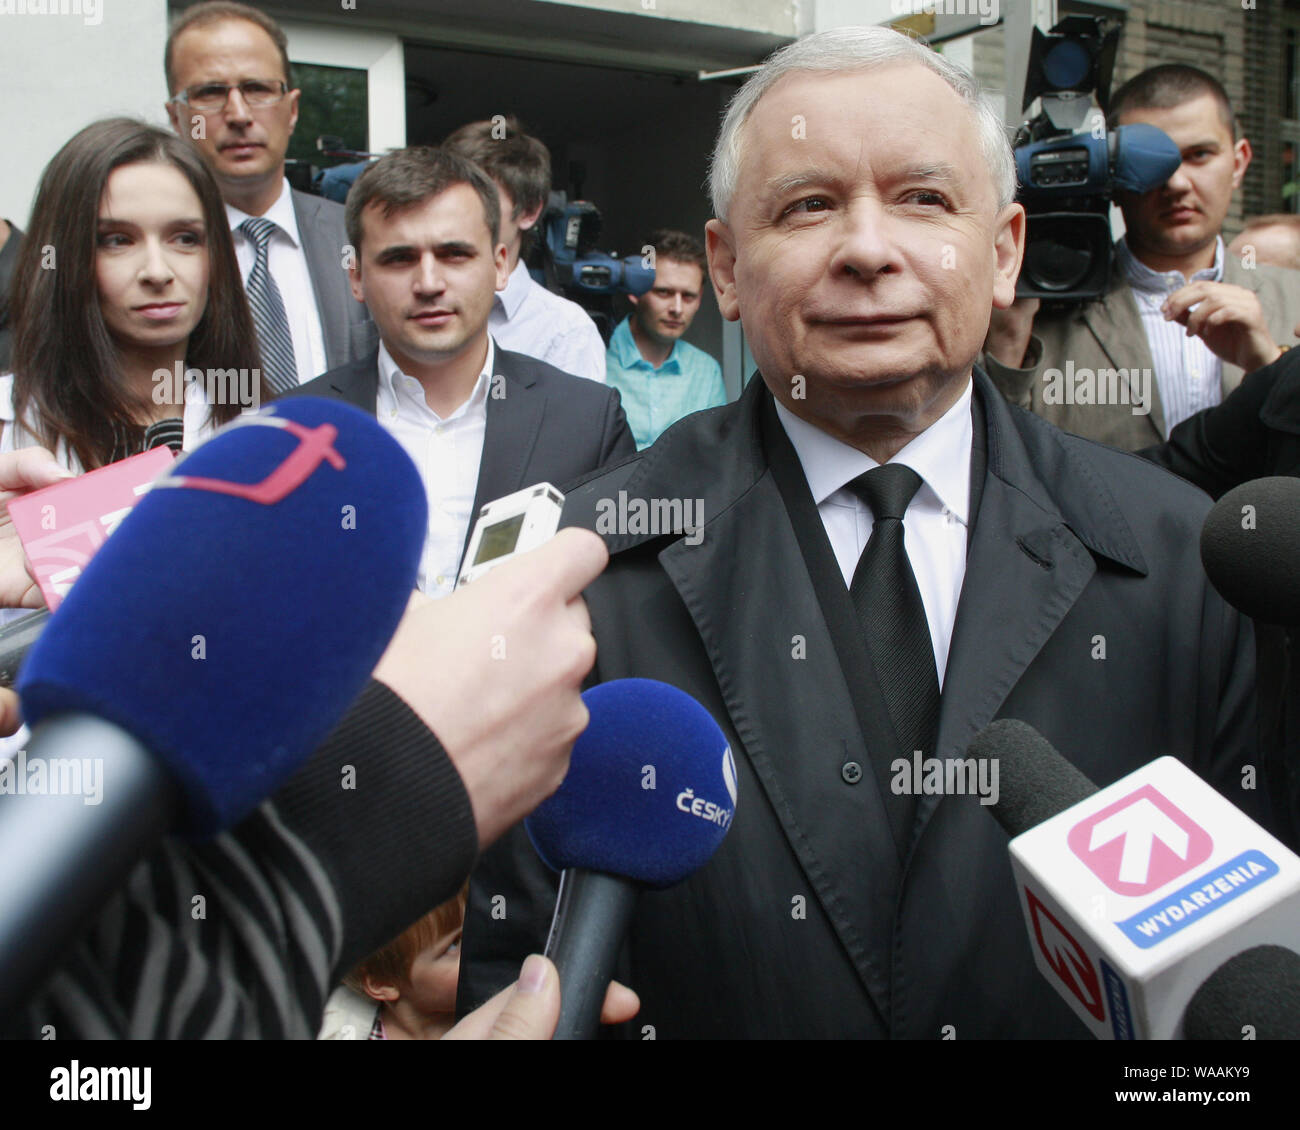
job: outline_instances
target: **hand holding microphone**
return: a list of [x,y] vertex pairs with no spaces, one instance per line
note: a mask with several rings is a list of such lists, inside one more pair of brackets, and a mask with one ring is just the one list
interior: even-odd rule
[[[560,978],[554,964],[545,956],[534,954],[525,959],[518,981],[466,1016],[444,1036],[444,1040],[544,1040],[553,1038],[560,1020],[561,1006]],[[600,1015],[600,1022],[606,1024],[624,1023],[636,1015],[640,1005],[637,995],[625,986],[613,981],[606,994]]]

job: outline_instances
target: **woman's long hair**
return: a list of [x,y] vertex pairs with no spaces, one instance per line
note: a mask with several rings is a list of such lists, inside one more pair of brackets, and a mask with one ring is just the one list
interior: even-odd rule
[[[176,135],[127,117],[96,122],[77,133],[59,152],[45,169],[12,281],[14,408],[19,426],[31,422],[43,444],[53,449],[62,439],[87,470],[109,462],[122,441],[133,451],[143,442],[144,427],[134,420],[119,351],[101,314],[96,273],[99,210],[108,179],[116,168],[135,163],[162,163],[176,168],[189,182],[201,202],[209,256],[208,305],[188,340],[186,368],[260,371],[259,349],[219,188],[196,150]],[[211,404],[212,419],[219,425],[239,415],[238,403]],[[263,383],[260,396],[271,399]]]

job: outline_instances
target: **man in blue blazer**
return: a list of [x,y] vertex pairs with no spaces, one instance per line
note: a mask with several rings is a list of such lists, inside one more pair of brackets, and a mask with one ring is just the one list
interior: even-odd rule
[[364,171],[349,197],[346,216],[349,238],[358,256],[350,275],[353,297],[368,307],[380,334],[380,345],[366,357],[329,371],[294,392],[344,399],[377,416],[411,456],[423,478],[430,505],[430,525],[419,581],[420,590],[437,597],[452,590],[474,518],[485,503],[543,480],[561,486],[636,450],[616,391],[497,346],[486,329],[494,295],[505,283],[505,248],[499,237],[499,201],[491,181],[470,161],[436,149],[417,147],[391,153]]

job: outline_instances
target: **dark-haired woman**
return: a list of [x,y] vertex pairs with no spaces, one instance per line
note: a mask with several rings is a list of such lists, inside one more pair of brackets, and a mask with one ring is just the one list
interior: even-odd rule
[[0,377],[0,452],[41,444],[73,471],[89,470],[164,443],[178,450],[192,448],[214,429],[265,398],[256,339],[219,190],[199,155],[182,138],[140,122],[118,117],[80,130],[53,158],[43,175],[10,293],[14,332],[13,375]]

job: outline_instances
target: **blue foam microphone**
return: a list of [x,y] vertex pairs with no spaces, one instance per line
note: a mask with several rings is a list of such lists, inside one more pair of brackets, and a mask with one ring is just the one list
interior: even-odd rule
[[292,775],[337,724],[364,685],[396,628],[413,589],[426,528],[425,492],[412,461],[372,417],[343,403],[300,397],[236,420],[165,473],[97,552],[32,649],[17,685],[26,718],[34,730],[28,751],[0,774],[0,874],[0,1010],[31,990],[139,859],[166,833],[205,838],[237,823]]
[[693,697],[668,684],[646,679],[622,679],[596,686],[583,694],[591,721],[573,748],[568,774],[558,791],[527,818],[525,826],[542,861],[562,875],[546,953],[556,964],[561,982],[561,1013],[554,1039],[591,1039],[597,1030],[601,1007],[639,890],[672,886],[706,864],[724,838],[736,811],[736,773],[731,751],[716,721]]
[[1159,187],[1169,179],[1182,163],[1182,155],[1177,145],[1161,129],[1146,123],[1136,123],[1114,128],[1109,135],[1112,158],[1114,186],[1117,190],[1139,193],[1143,193]]

